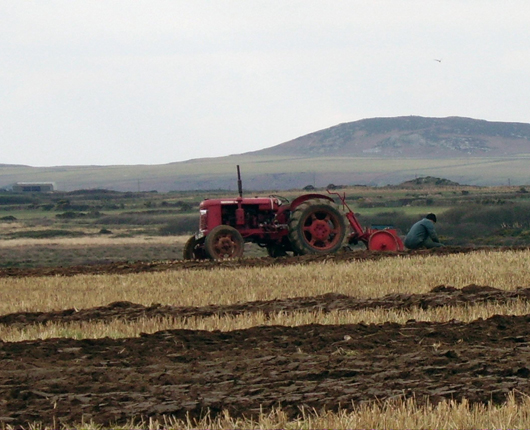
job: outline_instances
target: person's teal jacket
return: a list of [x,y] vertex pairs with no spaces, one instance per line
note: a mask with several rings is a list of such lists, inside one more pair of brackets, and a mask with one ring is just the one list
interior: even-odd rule
[[407,248],[412,249],[416,249],[422,247],[429,238],[433,241],[431,242],[440,243],[434,227],[434,223],[430,220],[426,218],[424,218],[417,222],[412,226],[405,239],[404,244]]

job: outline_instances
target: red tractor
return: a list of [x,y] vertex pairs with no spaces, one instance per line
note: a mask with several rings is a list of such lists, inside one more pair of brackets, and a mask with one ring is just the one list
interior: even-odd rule
[[237,165],[239,197],[224,199],[207,199],[200,203],[199,231],[187,241],[184,250],[184,259],[217,259],[238,258],[243,256],[245,242],[251,242],[267,249],[268,255],[272,257],[286,256],[289,251],[295,255],[314,254],[324,254],[337,252],[343,245],[363,242],[369,250],[384,251],[400,251],[405,248],[395,229],[362,229],[353,212],[346,203],[344,194],[327,192],[338,197],[346,211],[344,214],[329,195],[317,194],[304,194],[290,202],[286,199],[278,196],[243,198],[239,166]]

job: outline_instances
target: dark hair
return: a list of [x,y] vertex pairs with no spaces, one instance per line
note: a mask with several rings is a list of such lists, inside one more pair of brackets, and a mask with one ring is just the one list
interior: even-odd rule
[[437,221],[437,219],[435,214],[433,213],[428,213],[430,214],[426,215],[426,219],[428,219],[434,222],[435,224]]

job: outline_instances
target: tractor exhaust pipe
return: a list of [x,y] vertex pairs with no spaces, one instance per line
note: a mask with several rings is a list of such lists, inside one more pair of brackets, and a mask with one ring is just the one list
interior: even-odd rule
[[240,171],[240,167],[241,166],[237,165],[237,175],[238,179],[237,180],[239,196],[240,197],[242,198],[242,194],[243,192],[242,187],[242,183]]

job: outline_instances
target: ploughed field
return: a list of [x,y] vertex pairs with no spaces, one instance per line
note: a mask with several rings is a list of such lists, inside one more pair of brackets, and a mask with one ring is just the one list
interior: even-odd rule
[[439,249],[407,251],[388,253],[364,250],[358,251],[343,251],[334,254],[320,255],[307,255],[291,257],[273,258],[266,257],[237,259],[220,261],[204,260],[178,260],[119,262],[58,267],[14,268],[0,268],[0,277],[58,276],[72,276],[82,274],[124,274],[150,272],[157,272],[169,270],[206,270],[230,268],[273,267],[278,267],[290,265],[300,265],[314,263],[362,261],[404,256],[416,256],[462,254],[474,252],[481,249],[493,250],[521,250],[530,249],[526,247],[489,247],[485,248],[467,247],[454,247],[448,246]]
[[[132,338],[75,339],[61,338],[15,342],[0,342],[0,423],[16,426],[38,421],[48,425],[89,421],[105,425],[168,415],[183,419],[203,417],[208,410],[212,417],[226,409],[233,416],[257,417],[260,413],[280,407],[293,418],[301,415],[301,408],[320,410],[350,409],[361,402],[413,397],[419,402],[466,398],[472,403],[504,403],[509,393],[530,393],[530,315],[519,316],[498,315],[473,321],[423,322],[412,320],[404,323],[280,326],[259,326],[233,331],[167,330]],[[35,324],[121,320],[134,321],[143,318],[200,318],[258,313],[273,315],[277,313],[351,311],[380,308],[402,310],[418,307],[423,309],[530,300],[530,287],[507,291],[488,286],[470,285],[462,288],[440,285],[423,294],[395,293],[376,298],[359,298],[333,293],[316,296],[197,307],[158,305],[145,306],[124,301],[90,309],[18,313],[0,316],[0,324],[22,328]],[[318,260],[365,259],[383,258],[390,255],[362,251],[323,257],[306,257],[286,259],[262,259],[225,262],[167,262],[49,269],[26,271],[2,270],[1,276],[71,275],[79,273],[126,273],[144,270],[189,269],[211,269],[240,265],[318,264]],[[472,249],[448,249],[423,253],[473,252]]]

